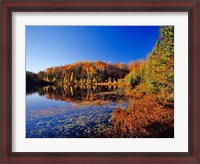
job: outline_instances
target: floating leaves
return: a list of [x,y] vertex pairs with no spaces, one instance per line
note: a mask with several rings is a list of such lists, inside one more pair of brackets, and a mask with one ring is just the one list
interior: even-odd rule
[[53,108],[37,110],[32,110],[27,112],[26,123],[26,137],[29,138],[89,138],[104,137],[104,133],[105,129],[112,128],[111,121],[112,112],[117,108],[127,108],[129,104],[128,101],[119,103],[107,103],[99,106],[93,105],[71,105],[61,108]]

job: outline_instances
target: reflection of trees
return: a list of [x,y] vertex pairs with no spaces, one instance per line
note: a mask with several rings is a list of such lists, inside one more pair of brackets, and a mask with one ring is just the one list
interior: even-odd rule
[[34,93],[38,91],[38,87],[35,86],[35,87],[26,86],[26,94],[29,95]]
[[124,97],[124,93],[121,92],[120,94],[117,92],[116,91],[121,87],[109,85],[104,86],[92,85],[66,85],[62,86],[47,86],[39,88],[36,88],[32,91],[35,92],[37,91],[40,96],[44,96],[49,99],[58,100],[64,101],[77,103],[86,101],[89,102],[97,100],[102,101],[110,101],[115,102],[123,98]]

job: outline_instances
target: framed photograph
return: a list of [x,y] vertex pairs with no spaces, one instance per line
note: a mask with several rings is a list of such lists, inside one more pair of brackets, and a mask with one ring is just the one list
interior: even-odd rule
[[73,1],[53,1],[45,0],[15,1],[1,1],[1,35],[1,118],[1,163],[8,163],[131,163],[160,163],[164,161],[168,163],[192,163],[196,164],[200,162],[199,143],[199,48],[199,0],[163,1],[159,0],[153,1]]

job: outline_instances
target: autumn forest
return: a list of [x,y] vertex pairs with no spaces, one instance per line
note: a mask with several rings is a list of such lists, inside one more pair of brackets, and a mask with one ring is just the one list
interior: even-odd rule
[[[119,63],[106,62],[97,60],[91,61],[88,60],[78,61],[72,64],[67,64],[59,66],[54,66],[38,72],[37,74],[29,71],[26,72],[26,89],[27,95],[31,95],[35,93],[49,100],[59,101],[66,104],[61,104],[62,107],[56,108],[48,107],[49,110],[34,111],[27,114],[27,137],[39,138],[42,137],[78,137],[123,138],[131,137],[136,138],[174,138],[174,26],[164,26],[159,29],[160,34],[158,39],[152,50],[145,59],[131,61],[127,64],[119,62]],[[41,135],[36,136],[36,132]]]

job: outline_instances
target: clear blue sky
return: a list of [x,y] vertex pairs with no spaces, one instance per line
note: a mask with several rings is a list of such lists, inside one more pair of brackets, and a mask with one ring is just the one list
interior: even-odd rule
[[26,26],[26,70],[31,71],[36,73],[49,67],[63,65],[80,61],[87,60],[92,61],[97,60],[114,63],[121,62],[128,64],[129,62],[140,59],[146,59],[147,54],[151,52],[158,38],[159,34],[159,26]]

